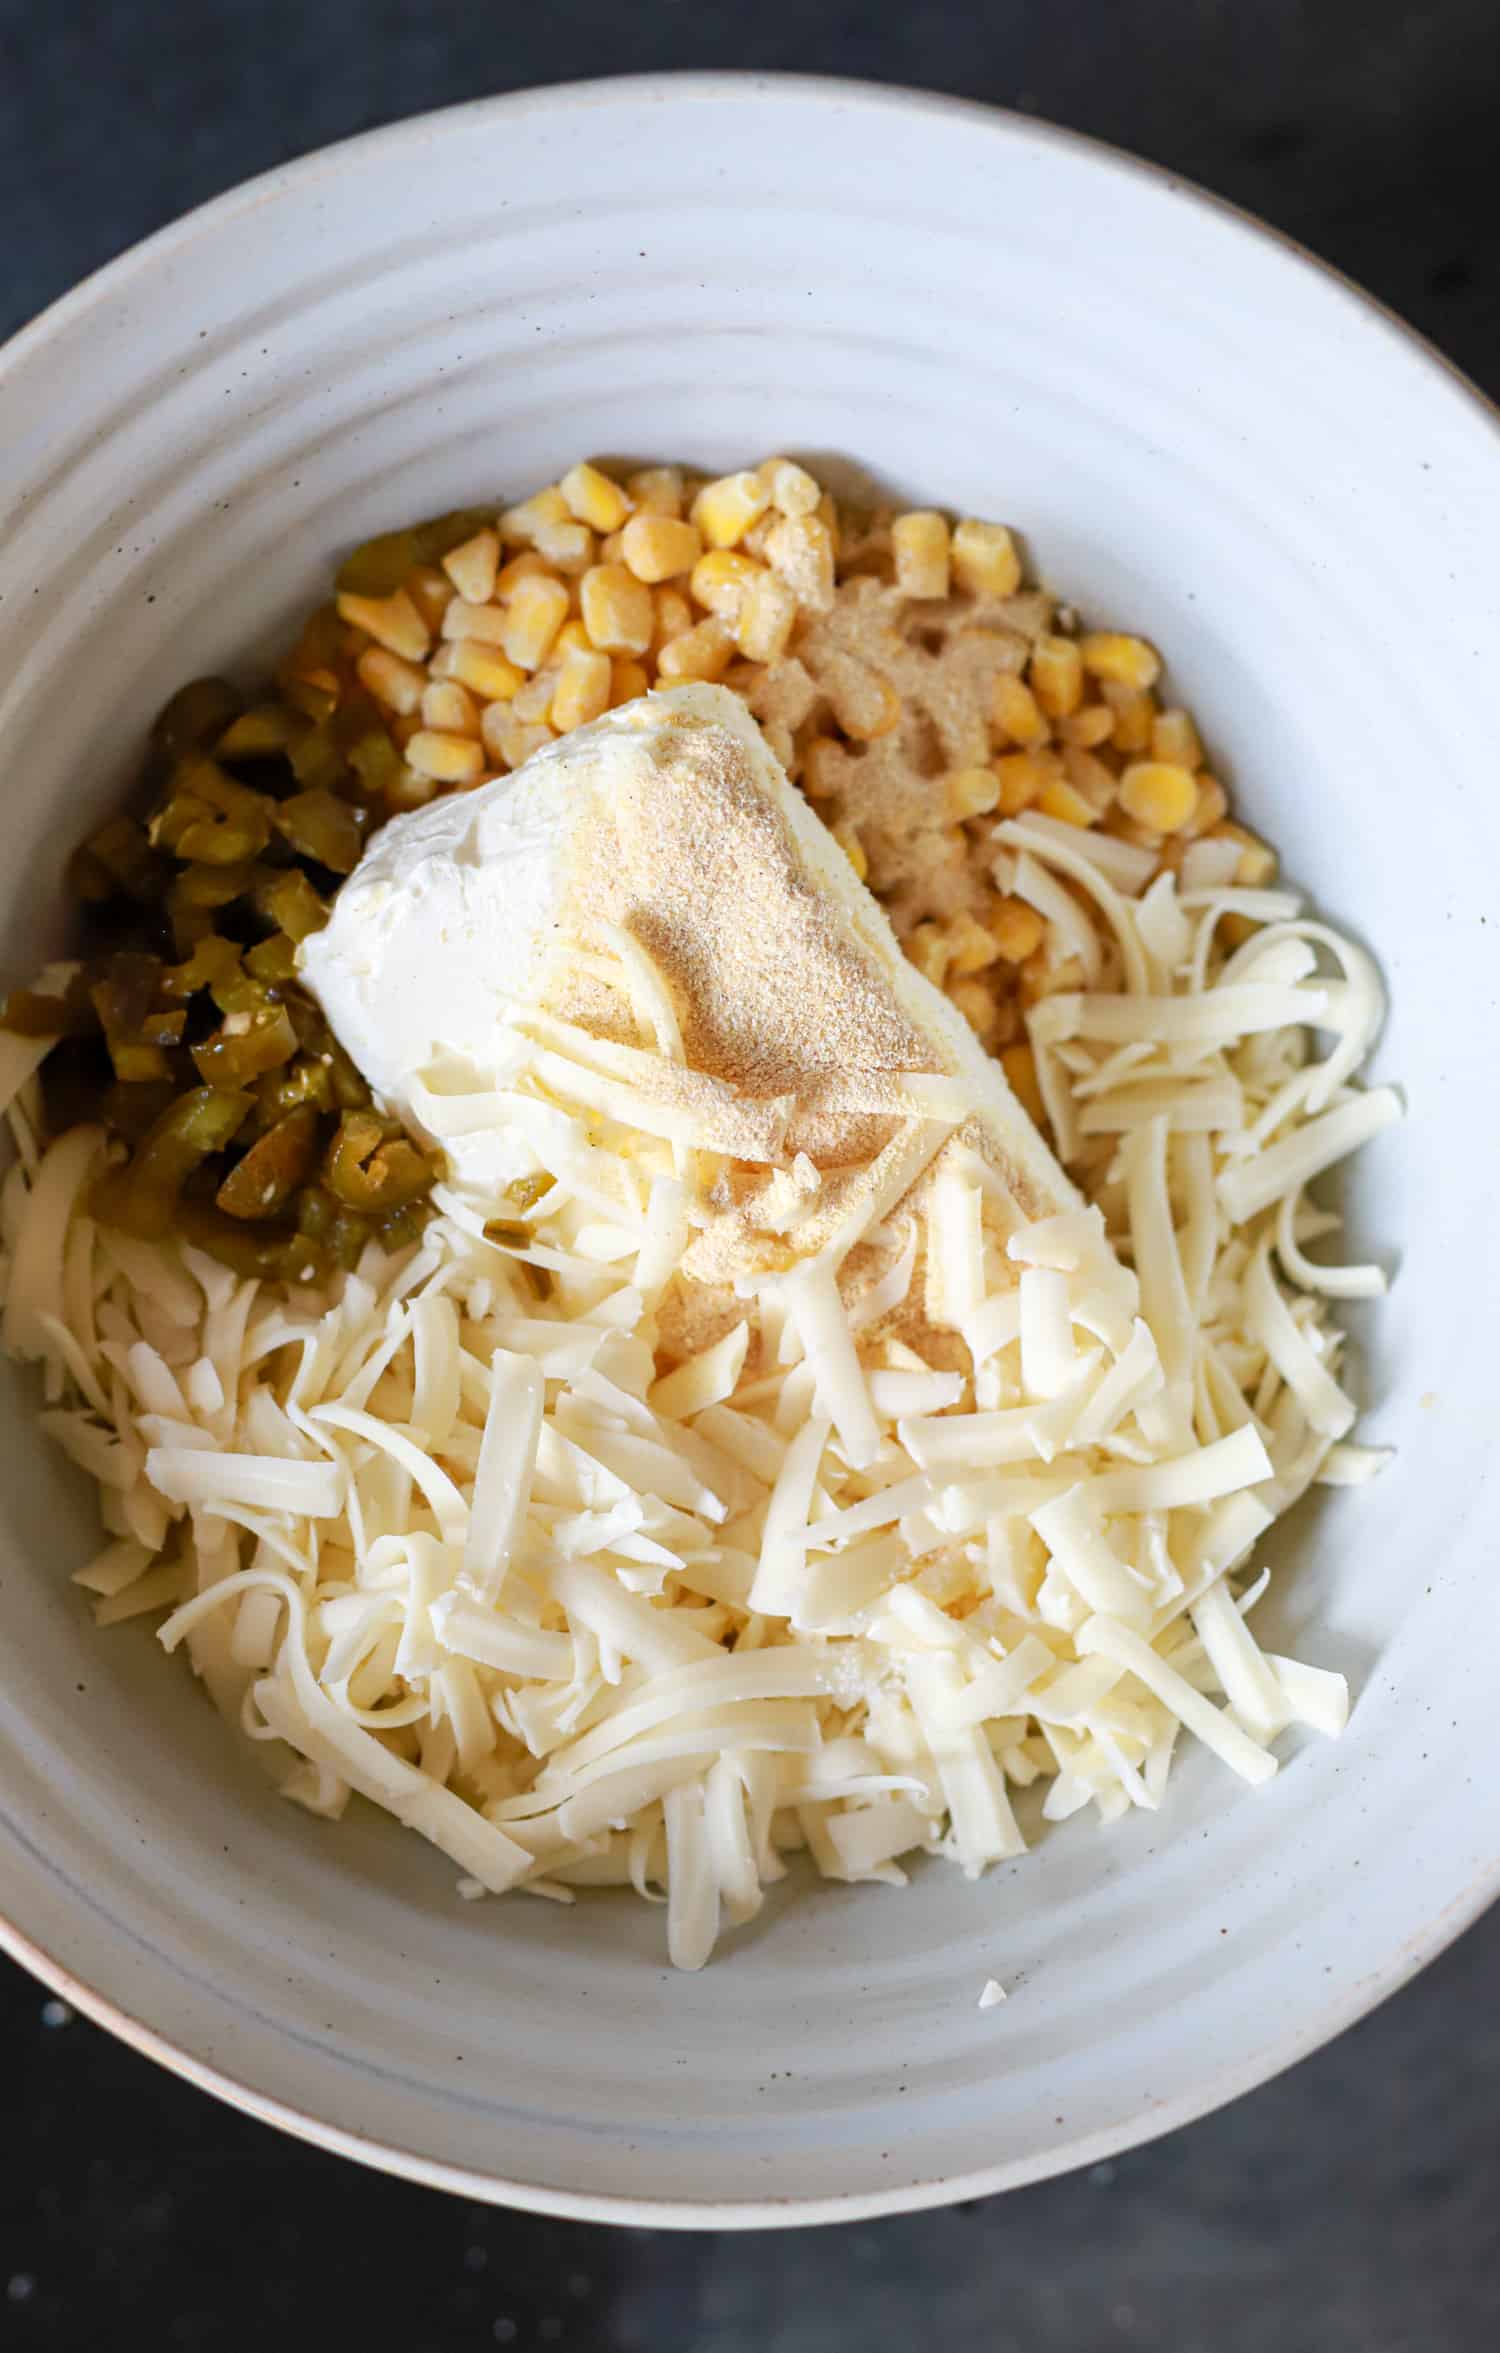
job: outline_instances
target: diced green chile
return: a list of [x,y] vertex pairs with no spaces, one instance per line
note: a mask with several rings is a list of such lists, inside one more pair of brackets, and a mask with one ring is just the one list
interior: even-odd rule
[[185,1184],[203,1162],[230,1144],[253,1106],[250,1094],[204,1086],[178,1096],[153,1124],[124,1171],[105,1179],[96,1199],[96,1211],[103,1221],[143,1239],[162,1239],[174,1228]]
[[316,787],[276,806],[274,819],[276,827],[295,852],[338,874],[349,874],[358,862],[363,845],[359,823],[351,807],[328,790]]
[[377,1214],[401,1208],[424,1192],[431,1183],[432,1169],[418,1148],[372,1111],[345,1112],[324,1163],[324,1183],[342,1204],[357,1211]]
[[317,1110],[305,1105],[288,1113],[247,1149],[220,1186],[215,1197],[217,1206],[229,1215],[251,1221],[265,1220],[278,1215],[311,1172],[318,1153],[320,1119]]
[[207,1085],[227,1089],[240,1089],[291,1059],[297,1051],[297,1037],[285,1006],[278,1003],[247,1013],[230,1012],[220,1030],[192,1050],[193,1061]]

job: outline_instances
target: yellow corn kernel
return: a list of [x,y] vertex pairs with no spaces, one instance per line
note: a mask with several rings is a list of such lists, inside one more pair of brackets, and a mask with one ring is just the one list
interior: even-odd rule
[[1191,770],[1169,763],[1145,761],[1128,764],[1119,783],[1119,805],[1138,823],[1159,834],[1176,833],[1190,820],[1197,802],[1197,784]]
[[341,592],[336,599],[339,617],[364,632],[386,650],[409,661],[421,660],[430,645],[430,630],[409,593],[403,588],[384,598],[372,598]]
[[1063,777],[1054,775],[1043,784],[1036,804],[1043,814],[1082,828],[1097,824],[1100,814],[1078,789]]
[[841,529],[837,505],[830,491],[825,490],[821,495],[816,512],[829,535],[830,546],[836,560],[841,548]]
[[529,725],[549,720],[561,665],[556,659],[550,659],[535,674],[527,678],[511,700],[510,709],[517,722]]
[[1105,683],[1104,691],[1114,715],[1113,745],[1117,750],[1129,757],[1150,751],[1158,714],[1154,697],[1149,690],[1122,689]]
[[1118,633],[1088,633],[1080,640],[1078,649],[1084,666],[1092,675],[1135,689],[1145,689],[1154,685],[1161,672],[1161,659],[1155,649],[1142,638]]
[[966,518],[957,523],[952,539],[952,567],[958,586],[976,596],[1006,598],[1016,593],[1021,583],[1021,562],[1012,535],[1005,526]]
[[829,667],[824,682],[834,717],[843,732],[857,742],[873,741],[893,730],[901,718],[901,701],[888,680],[856,659],[848,659]]
[[1187,767],[1196,771],[1202,766],[1204,756],[1202,744],[1191,716],[1185,709],[1172,708],[1161,712],[1153,721],[1149,748],[1153,759]]
[[658,675],[669,684],[687,681],[714,682],[721,679],[730,662],[734,648],[729,630],[717,615],[711,614],[692,627],[675,636],[662,647],[658,660]]
[[465,640],[444,649],[447,654],[447,675],[479,696],[484,702],[509,700],[524,682],[525,672],[507,659],[496,647],[473,640]]
[[692,570],[702,554],[702,537],[696,525],[674,517],[652,512],[635,513],[624,526],[620,536],[623,561],[637,580],[655,585]]
[[1102,830],[1115,837],[1130,842],[1138,847],[1159,851],[1161,846],[1161,838],[1155,831],[1142,826],[1129,816],[1117,803],[1102,820]]
[[555,740],[552,729],[544,723],[527,724],[517,718],[510,704],[499,702],[486,706],[481,719],[481,734],[485,750],[495,766],[507,769],[517,769],[536,751]]
[[785,581],[800,604],[814,611],[829,611],[834,603],[835,541],[822,514],[780,518],[765,540],[765,560]]
[[999,1058],[1004,1075],[1014,1095],[1033,1121],[1040,1125],[1045,1122],[1045,1110],[1039,1083],[1034,1055],[1029,1044],[1018,1042],[1004,1048]]
[[622,527],[631,511],[631,502],[625,491],[598,468],[586,462],[579,462],[563,475],[558,486],[569,512],[575,519],[600,533],[610,533]]
[[1065,745],[1062,752],[1063,770],[1069,784],[1102,816],[1115,800],[1117,789],[1117,780],[1114,772],[1093,754],[1071,745]]
[[830,798],[847,780],[851,757],[846,748],[830,736],[817,736],[807,743],[802,755],[800,782],[808,797],[818,799]]
[[499,518],[499,533],[505,542],[532,545],[540,528],[572,521],[567,504],[559,487],[553,485],[540,491],[520,505],[502,512]]
[[615,707],[638,698],[649,691],[650,679],[644,664],[632,658],[615,656],[611,660],[610,708]]
[[787,584],[769,571],[760,571],[750,584],[741,605],[735,633],[740,650],[750,662],[763,664],[778,661],[786,649],[797,615],[796,600]]
[[624,561],[624,529],[601,535],[598,540],[598,560],[602,563],[615,563]]
[[643,653],[651,643],[654,615],[651,591],[623,565],[599,565],[584,574],[580,590],[582,619],[592,645],[603,652],[637,655]]
[[1065,743],[1081,750],[1091,751],[1109,740],[1114,732],[1116,715],[1106,704],[1095,704],[1086,706],[1060,722],[1058,732]]
[[993,764],[999,788],[997,807],[1003,817],[1015,817],[1036,802],[1046,786],[1062,773],[1055,757],[1028,752],[1001,755]]
[[681,516],[685,493],[684,479],[680,469],[668,465],[638,470],[627,477],[626,487],[637,513],[677,518]]
[[406,812],[425,805],[436,797],[438,789],[437,781],[421,774],[404,762],[395,779],[384,788],[383,801],[392,812]]
[[783,515],[798,516],[816,512],[822,494],[820,486],[809,472],[794,461],[781,457],[774,457],[764,461],[755,471],[768,492],[771,505]]
[[998,1009],[994,994],[981,980],[968,978],[955,981],[948,991],[950,1000],[975,1032],[982,1037],[986,1035],[994,1023]]
[[1025,750],[1041,747],[1048,738],[1049,726],[1031,689],[1021,677],[1006,672],[995,679],[992,692],[992,724],[1012,742]]
[[1077,644],[1061,635],[1043,635],[1037,639],[1030,662],[1030,684],[1038,706],[1051,718],[1067,717],[1078,709],[1082,699],[1082,660]]
[[555,663],[568,652],[575,649],[585,651],[592,650],[590,639],[581,618],[574,616],[564,622],[552,646],[550,658]]
[[409,715],[417,710],[426,684],[424,670],[381,647],[372,645],[359,658],[355,667],[358,678],[375,700],[401,715]]
[[965,978],[987,968],[997,960],[1001,952],[995,933],[965,911],[951,920],[948,931],[949,969],[956,978]]
[[833,828],[833,837],[844,851],[858,880],[865,881],[868,876],[868,859],[856,827],[852,822],[845,820]]
[[693,567],[689,583],[690,594],[698,604],[726,621],[731,627],[735,624],[750,585],[763,568],[736,550],[720,548],[711,550],[700,557]]
[[511,592],[504,609],[504,628],[499,641],[508,659],[527,671],[534,671],[544,662],[568,612],[569,594],[562,581],[539,574],[522,578]]
[[946,980],[952,951],[948,937],[937,922],[929,920],[916,925],[903,944],[908,959],[935,987],[942,988]]
[[404,586],[429,630],[436,630],[450,597],[452,584],[437,565],[416,567],[408,576]]
[[595,535],[582,523],[570,519],[565,522],[541,526],[536,534],[535,548],[555,570],[566,576],[580,576],[596,559]]
[[1206,771],[1200,771],[1197,776],[1197,800],[1184,832],[1197,839],[1211,832],[1227,818],[1229,810],[1228,796],[1219,780]]
[[534,550],[528,549],[509,560],[497,573],[494,594],[497,598],[507,597],[520,578],[536,575],[550,575],[550,569],[543,558]]
[[895,569],[895,585],[902,594],[916,598],[946,598],[950,590],[950,534],[947,519],[934,510],[915,510],[898,515],[892,522],[890,535]]
[[765,512],[770,500],[768,489],[756,474],[747,470],[727,475],[705,484],[695,497],[690,513],[710,548],[735,547],[748,528]]
[[762,722],[762,731],[768,746],[776,759],[794,782],[793,772],[796,758],[794,737],[791,730],[784,721],[772,718]]
[[651,647],[658,657],[666,644],[692,627],[695,619],[693,609],[686,596],[677,588],[669,586],[657,590],[653,599],[654,623]]
[[609,708],[612,678],[610,657],[602,652],[584,651],[574,648],[567,653],[563,661],[551,707],[550,722],[559,733],[585,724],[601,716]]
[[437,730],[421,729],[412,736],[405,748],[406,763],[419,773],[440,782],[467,782],[478,776],[483,766],[483,754],[479,743],[467,736]]
[[494,594],[499,564],[500,543],[498,531],[487,526],[448,552],[442,559],[442,570],[460,597],[472,603],[487,603]]
[[450,679],[436,682],[429,686],[422,697],[421,716],[423,730],[477,737],[479,731],[478,706],[462,684]]
[[[493,645],[503,644],[508,624],[508,607],[491,604],[476,605],[457,597],[451,597],[442,617],[441,630],[444,641],[471,640]],[[551,575],[533,575],[528,583],[551,582]],[[550,583],[559,589],[566,601],[566,592],[559,583]]]
[[1045,926],[1040,913],[1025,900],[1010,898],[1002,901],[991,918],[990,928],[998,955],[1008,963],[1020,965],[1037,952],[1044,940]]
[[1000,782],[994,770],[983,765],[950,771],[945,780],[945,797],[949,815],[958,822],[990,813],[997,807],[1000,797]]
[[1235,822],[1222,822],[1213,829],[1211,838],[1233,840],[1241,846],[1241,860],[1234,879],[1237,885],[1248,888],[1263,888],[1274,882],[1278,868],[1277,854],[1263,841]]

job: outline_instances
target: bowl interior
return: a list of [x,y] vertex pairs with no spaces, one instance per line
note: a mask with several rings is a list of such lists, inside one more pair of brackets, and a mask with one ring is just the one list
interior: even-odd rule
[[[1184,2119],[1310,2048],[1429,1955],[1496,1887],[1497,1853],[1481,1802],[1500,1744],[1477,1623],[1497,1532],[1482,1460],[1497,1384],[1480,1342],[1492,1247],[1488,1198],[1497,826],[1489,724],[1498,586],[1481,530],[1500,481],[1494,425],[1459,381],[1356,296],[1232,216],[1132,165],[1022,122],[832,85],[682,80],[538,93],[382,133],[229,198],[116,266],[23,336],[0,368],[0,477],[9,524],[0,626],[10,851],[2,879],[7,980],[61,938],[60,857],[127,776],[151,712],[180,680],[212,667],[252,673],[326,584],[329,557],[375,528],[488,495],[515,496],[582,452],[740,464],[773,450],[862,467],[892,493],[1011,520],[1047,578],[1093,615],[1158,641],[1244,812],[1282,847],[1287,871],[1375,950],[1394,1000],[1378,1070],[1405,1084],[1410,1120],[1370,1148],[1350,1189],[1351,1241],[1400,1265],[1392,1298],[1357,1321],[1368,1434],[1401,1450],[1379,1488],[1310,1502],[1272,1543],[1274,1631],[1351,1676],[1358,1704],[1343,1742],[1303,1744],[1265,1792],[1247,1794],[1202,1753],[1181,1760],[1163,1810],[1100,1832],[1074,1822],[977,1886],[933,1865],[906,1892],[790,1888],[697,1979],[668,1971],[660,1920],[632,1899],[463,1905],[444,1860],[357,1806],[338,1834],[280,1802],[178,1670],[138,1631],[96,1634],[66,1579],[93,1543],[89,1503],[36,1435],[30,1383],[0,1373],[0,1425],[11,1470],[0,1504],[0,1887],[17,1949],[72,1977],[185,2069],[350,2150],[557,2210],[723,2221],[880,2210],[1029,2178]],[[1012,1998],[979,2014],[987,1976]]]

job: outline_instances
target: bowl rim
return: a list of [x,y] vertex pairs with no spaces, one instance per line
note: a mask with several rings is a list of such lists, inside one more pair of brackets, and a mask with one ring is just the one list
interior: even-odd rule
[[[312,2145],[386,2173],[474,2200],[579,2221],[654,2228],[741,2229],[863,2221],[992,2195],[1074,2170],[1183,2127],[1265,2083],[1355,2024],[1435,1959],[1500,1896],[1499,1858],[1463,1894],[1297,2031],[1200,2083],[1193,2091],[1102,2131],[1079,2134],[1034,2157],[872,2191],[820,2196],[699,2201],[574,2192],[455,2164],[351,2131],[258,2090],[225,2069],[200,2060],[75,1974],[0,1911],[0,1949],[73,2007],[148,2059],[241,2112]],[[1282,260],[1316,278],[1324,289],[1472,404],[1500,444],[1500,406],[1422,333],[1333,264],[1253,213],[1172,170],[1107,141],[1001,104],[858,78],[770,71],[665,71],[539,84],[433,109],[335,141],[238,183],[129,246],[55,299],[0,346],[0,382],[95,308],[124,292],[138,275],[287,191],[309,188],[351,162],[423,146],[453,130],[538,109],[568,110],[709,98],[763,104],[783,95],[876,114],[896,112],[959,119],[1021,143],[1062,152],[1099,171],[1137,180],[1212,216],[1246,244],[1277,249]]]

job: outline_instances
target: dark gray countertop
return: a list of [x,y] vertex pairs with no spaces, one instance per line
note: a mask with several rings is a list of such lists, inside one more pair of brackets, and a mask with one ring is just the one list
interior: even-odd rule
[[[1004,2353],[1081,2353],[1137,2347],[1187,2353],[1491,2353],[1500,2341],[1500,1911],[1378,2013],[1288,2076],[1207,2121],[1092,2172],[943,2214],[800,2235],[682,2239],[498,2214],[364,2174],[232,2115],[68,2015],[16,1969],[0,1969],[0,2069],[7,2129],[0,2171],[0,2347],[76,2349],[136,2333],[163,2347],[219,2349],[377,2341],[414,2353],[496,2345],[636,2353],[903,2353],[915,2341]],[[91,268],[195,202],[296,153],[396,116],[487,92],[575,75],[694,66],[839,72],[924,85],[1018,106],[1133,148],[1248,206],[1338,264],[1419,326],[1491,393],[1500,391],[1500,220],[1495,165],[1500,56],[1494,0],[1258,0],[932,0],[920,10],[833,0],[772,0],[749,13],[719,0],[662,0],[645,12],[556,0],[541,23],[481,0],[0,0],[0,331],[8,331]]]

